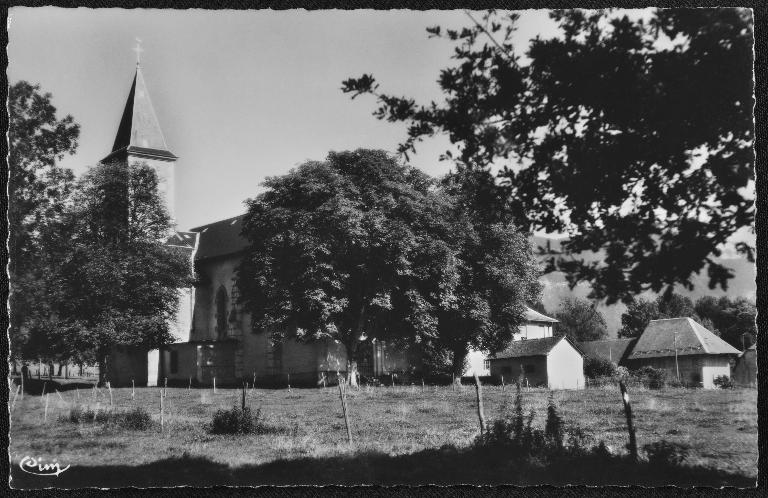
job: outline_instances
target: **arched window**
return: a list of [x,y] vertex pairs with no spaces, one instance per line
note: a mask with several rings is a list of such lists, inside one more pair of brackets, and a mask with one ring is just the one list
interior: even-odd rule
[[216,295],[216,328],[217,338],[222,339],[227,336],[228,325],[227,320],[228,296],[225,288],[222,284],[219,288]]

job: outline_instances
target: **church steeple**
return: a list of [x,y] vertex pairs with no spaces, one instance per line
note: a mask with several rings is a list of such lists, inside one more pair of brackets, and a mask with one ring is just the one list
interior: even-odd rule
[[139,59],[141,48],[136,46],[137,60],[136,70],[118,128],[111,152],[102,162],[111,162],[116,161],[128,164],[145,164],[151,167],[156,171],[159,182],[158,187],[165,200],[169,214],[174,218],[174,182],[174,171],[177,158],[168,148],[150,99],[144,79]]
[[140,65],[137,64],[136,72],[131,87],[117,132],[110,156],[125,152],[158,159],[174,160],[178,158],[169,151],[148,93]]

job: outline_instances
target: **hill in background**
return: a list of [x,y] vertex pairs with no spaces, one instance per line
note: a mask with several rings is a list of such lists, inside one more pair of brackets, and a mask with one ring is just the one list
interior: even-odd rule
[[[734,270],[734,276],[728,283],[728,289],[725,291],[718,287],[709,290],[708,283],[708,278],[705,271],[696,275],[693,279],[694,289],[690,291],[678,285],[674,290],[679,294],[690,298],[694,301],[699,298],[708,295],[718,297],[726,295],[733,297],[745,297],[755,301],[756,295],[756,280],[755,265],[744,258],[714,258],[718,262]],[[590,286],[583,282],[571,290],[562,272],[552,272],[542,276],[541,280],[544,285],[542,299],[544,305],[548,312],[553,313],[557,310],[562,299],[568,297],[586,298],[590,291]],[[625,305],[620,303],[608,306],[599,303],[598,308],[605,317],[610,336],[614,338],[621,327],[621,316],[626,309]],[[535,251],[540,247],[546,247],[548,241],[552,250],[559,250],[564,239],[551,238],[540,236],[533,236],[532,241]],[[596,260],[600,257],[599,253],[582,253],[577,256],[588,260]],[[640,296],[652,299],[658,295],[649,291]],[[541,261],[545,260],[542,255]]]

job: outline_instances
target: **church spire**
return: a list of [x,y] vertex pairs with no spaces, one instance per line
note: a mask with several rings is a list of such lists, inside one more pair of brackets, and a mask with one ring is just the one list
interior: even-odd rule
[[137,39],[137,45],[134,49],[137,55],[137,61],[136,70],[111,152],[105,160],[118,155],[128,154],[148,158],[174,161],[177,157],[169,151],[148,93],[140,63],[140,55],[143,50],[140,45],[141,40]]

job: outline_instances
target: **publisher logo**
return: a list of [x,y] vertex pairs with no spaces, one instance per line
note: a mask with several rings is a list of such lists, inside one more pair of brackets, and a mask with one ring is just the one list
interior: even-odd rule
[[60,465],[57,461],[47,463],[40,458],[37,458],[26,456],[20,461],[19,466],[21,470],[27,473],[40,476],[57,476],[70,468],[70,464],[63,468]]

